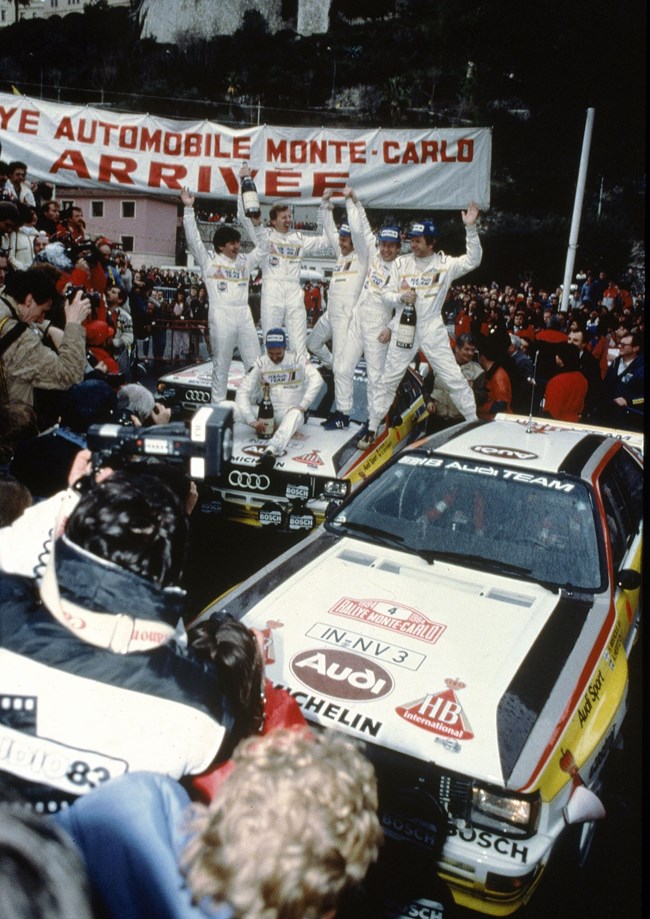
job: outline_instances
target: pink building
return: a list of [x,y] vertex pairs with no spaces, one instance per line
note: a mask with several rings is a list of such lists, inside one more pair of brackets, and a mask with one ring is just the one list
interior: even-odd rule
[[88,234],[92,237],[102,235],[122,245],[134,265],[174,265],[176,258],[179,232],[182,222],[176,200],[168,196],[138,193],[125,194],[123,190],[98,187],[94,189],[59,187],[56,191],[58,200],[63,208],[72,205],[82,208]]

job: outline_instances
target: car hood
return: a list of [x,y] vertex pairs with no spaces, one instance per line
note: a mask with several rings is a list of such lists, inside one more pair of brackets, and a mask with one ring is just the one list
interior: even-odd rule
[[[308,718],[420,759],[504,786],[516,755],[505,752],[508,717],[517,721],[520,731],[526,700],[511,702],[517,673],[561,600],[559,596],[539,585],[441,562],[430,565],[418,558],[344,537],[304,566],[300,566],[300,551],[282,564],[285,579],[252,607],[243,620],[265,634],[269,678],[292,691]],[[527,738],[534,725],[535,716],[524,731]],[[504,717],[504,703],[514,711]]]
[[[309,474],[332,479],[341,473],[343,466],[347,467],[349,458],[357,453],[356,444],[360,427],[359,423],[351,422],[347,429],[327,431],[321,426],[321,418],[308,418],[307,422],[298,429],[288,443],[286,453],[277,459],[274,467],[277,472]],[[231,462],[234,466],[254,467],[268,442],[258,437],[249,425],[237,422],[234,426],[233,450]]]

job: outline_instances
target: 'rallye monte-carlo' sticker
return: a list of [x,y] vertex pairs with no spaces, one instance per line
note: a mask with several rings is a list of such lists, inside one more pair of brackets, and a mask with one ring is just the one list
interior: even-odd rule
[[332,614],[367,623],[432,644],[436,643],[446,629],[446,625],[435,622],[417,610],[397,602],[378,599],[342,597],[327,611]]
[[467,685],[458,680],[446,679],[447,689],[436,693],[432,693],[413,701],[397,707],[395,711],[405,720],[415,726],[434,733],[460,740],[469,740],[473,738],[474,734],[457,697],[456,693]]

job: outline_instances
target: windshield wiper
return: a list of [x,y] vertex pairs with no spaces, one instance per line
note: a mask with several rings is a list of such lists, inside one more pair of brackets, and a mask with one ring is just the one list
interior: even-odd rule
[[437,560],[455,562],[482,570],[487,570],[493,573],[509,575],[516,575],[532,581],[555,593],[559,592],[560,584],[539,578],[528,568],[499,560],[486,558],[482,556],[441,550],[418,550],[417,554],[430,564]]
[[404,548],[404,537],[396,534],[385,531],[370,525],[356,522],[347,521],[341,524],[330,522],[327,527],[340,534],[341,530],[356,533],[360,533],[368,536],[379,544],[394,548]]

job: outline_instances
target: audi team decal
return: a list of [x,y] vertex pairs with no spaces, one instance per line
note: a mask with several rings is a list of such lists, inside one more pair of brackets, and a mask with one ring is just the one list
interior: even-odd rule
[[353,653],[332,648],[321,648],[303,651],[294,656],[290,663],[291,671],[302,683],[315,691],[336,699],[360,701],[370,701],[388,695],[394,687],[394,682],[390,673],[375,662]]
[[458,740],[470,740],[475,736],[455,693],[467,685],[458,680],[445,679],[447,689],[437,693],[428,694],[419,699],[396,708],[395,711],[405,720],[425,730]]
[[446,629],[445,625],[435,622],[417,610],[394,601],[386,601],[378,599],[357,599],[349,597],[343,597],[328,610],[332,614],[370,623],[379,627],[424,641],[434,645]]
[[267,475],[246,471],[236,470],[232,470],[228,477],[229,484],[236,487],[259,491],[266,491],[270,486],[270,480]]

